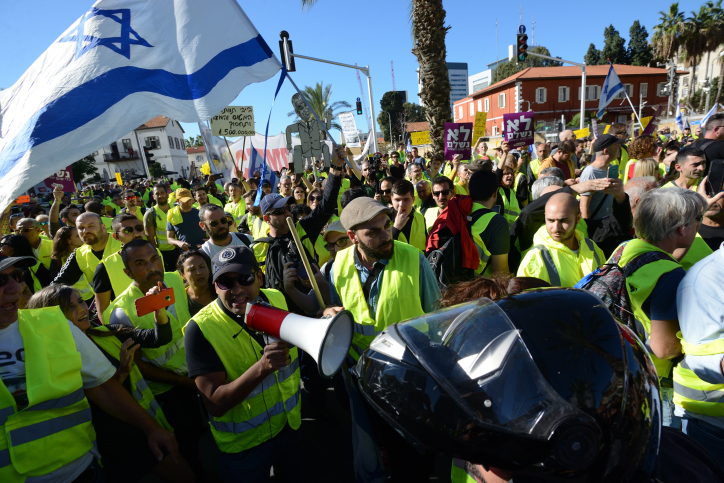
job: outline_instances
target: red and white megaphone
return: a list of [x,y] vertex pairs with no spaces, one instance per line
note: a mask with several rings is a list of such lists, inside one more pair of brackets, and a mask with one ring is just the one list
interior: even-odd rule
[[336,374],[345,358],[351,345],[354,323],[351,312],[346,310],[339,312],[335,317],[318,319],[301,316],[286,311],[260,304],[247,304],[245,319],[246,325],[251,329],[268,335],[298,347],[314,358],[317,363],[321,376],[330,378]]

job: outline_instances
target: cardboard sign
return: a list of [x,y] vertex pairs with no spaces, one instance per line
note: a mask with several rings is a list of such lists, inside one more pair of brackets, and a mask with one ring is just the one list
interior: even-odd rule
[[16,203],[18,204],[22,204],[29,203],[30,201],[30,196],[28,195],[22,195],[16,199]]
[[72,166],[65,167],[65,169],[58,171],[34,186],[36,193],[40,195],[49,195],[53,190],[56,185],[60,185],[62,187],[64,192],[71,193],[77,191],[73,177]]
[[123,185],[123,180],[122,182],[121,174],[119,173],[115,173],[115,177],[119,185]]
[[597,139],[598,135],[598,128],[597,121],[596,119],[592,119],[592,130],[594,138],[595,139]]
[[505,114],[503,115],[504,131],[504,139],[508,142],[510,149],[515,149],[534,144],[534,112],[528,110],[528,112]]
[[590,136],[590,132],[589,128],[583,128],[585,129],[581,129],[574,131],[577,140],[578,139],[579,139]]
[[645,129],[652,118],[652,116],[648,116],[650,117],[644,117],[640,119],[641,123],[641,127]]
[[472,139],[474,143],[477,143],[478,139],[485,136],[485,130],[487,117],[487,113],[478,111],[475,116],[473,135]]
[[353,112],[346,112],[338,114],[338,118],[344,135],[345,145],[351,148],[357,148],[361,147],[361,144]]
[[[661,121],[661,118],[663,114],[663,105],[658,105],[655,114],[651,118],[651,119],[645,126],[642,132],[642,135],[654,135],[658,126]],[[643,118],[642,121],[643,124]]]
[[413,146],[426,145],[432,144],[431,143],[429,135],[429,131],[422,131],[418,132],[414,132],[410,133],[411,139],[411,143]]
[[210,120],[212,133],[216,136],[227,136],[231,137],[246,136],[255,136],[255,130],[253,108],[252,106],[228,106]]
[[450,123],[448,122],[444,124],[444,138],[445,140],[444,155],[445,160],[451,161],[455,155],[460,155],[460,159],[465,160],[470,160],[472,148],[471,143],[472,139],[473,123]]

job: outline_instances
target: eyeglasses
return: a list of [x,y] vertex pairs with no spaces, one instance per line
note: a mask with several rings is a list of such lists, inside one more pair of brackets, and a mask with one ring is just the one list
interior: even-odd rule
[[209,224],[212,228],[214,228],[220,224],[227,225],[229,224],[229,220],[226,218],[222,218],[222,219],[210,221]]
[[289,210],[289,208],[287,207],[283,207],[283,208],[272,211],[268,213],[269,215],[280,216],[286,214]]
[[232,225],[234,222],[235,221],[234,218],[230,217],[227,217],[226,220],[228,225]]
[[237,274],[234,276],[223,276],[216,280],[216,285],[222,290],[231,290],[237,282],[241,286],[249,286],[253,284],[255,279],[255,273],[250,274]]
[[49,222],[45,221],[44,222],[40,222],[38,223],[42,226],[44,226],[48,225]]
[[437,191],[433,191],[432,193],[434,197],[444,196],[448,196],[450,194],[451,190],[449,189],[444,189],[446,190]]
[[9,281],[11,277],[14,280],[18,283],[23,283],[23,272],[20,270],[16,270],[10,274],[0,274],[0,287],[4,287]]
[[131,197],[126,197],[125,200],[128,201],[134,201],[138,199],[136,196],[129,196]]
[[322,196],[310,196],[309,199],[309,201],[320,201],[322,200]]
[[130,234],[134,232],[134,230],[139,233],[144,231],[143,226],[139,224],[134,227],[124,227],[120,229],[120,233],[121,232],[125,234]]
[[391,189],[383,190],[381,189],[377,191],[381,194],[391,194]]
[[342,237],[335,242],[329,243],[327,243],[324,245],[327,250],[328,251],[332,251],[335,247],[344,248],[346,245],[347,240],[349,240],[349,237]]

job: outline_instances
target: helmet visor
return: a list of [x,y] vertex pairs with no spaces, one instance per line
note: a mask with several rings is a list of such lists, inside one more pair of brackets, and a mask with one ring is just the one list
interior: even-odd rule
[[464,409],[480,425],[540,439],[547,439],[560,423],[573,417],[588,419],[592,418],[562,398],[546,381],[534,361],[520,334],[502,309],[488,299],[480,299],[397,324],[397,329],[411,351],[429,373]]

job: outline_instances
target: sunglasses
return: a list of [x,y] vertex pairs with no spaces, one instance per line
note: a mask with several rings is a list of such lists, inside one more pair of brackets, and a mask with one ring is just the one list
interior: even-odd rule
[[391,194],[391,189],[383,190],[381,189],[377,191],[381,194]]
[[231,225],[236,221],[233,218],[229,217],[226,218],[227,224]]
[[222,219],[210,221],[209,224],[212,228],[214,228],[220,224],[224,225],[228,225],[229,224],[229,220],[226,218],[222,218]]
[[234,276],[223,276],[216,280],[216,285],[222,290],[231,290],[237,282],[241,286],[249,286],[253,284],[255,279],[255,273],[250,274],[238,274]]
[[131,196],[133,197],[126,197],[125,200],[128,201],[134,201],[138,199],[136,196]]
[[310,196],[309,199],[309,201],[320,201],[322,200],[322,196]]
[[130,234],[134,232],[134,230],[139,233],[144,231],[143,226],[139,224],[134,227],[124,227],[120,229],[120,233],[121,232],[125,234]]
[[286,214],[289,210],[288,206],[283,208],[272,211],[268,213],[269,215],[280,216]]
[[451,190],[449,189],[444,189],[446,190],[437,191],[433,191],[432,193],[434,197],[444,196],[448,196],[450,194]]
[[325,248],[329,251],[330,251],[336,247],[343,248],[346,244],[347,240],[349,240],[349,237],[343,237],[332,243],[327,243],[325,244]]
[[0,274],[0,287],[4,287],[9,281],[11,277],[14,280],[18,283],[23,283],[23,272],[20,270],[16,270],[10,274]]

